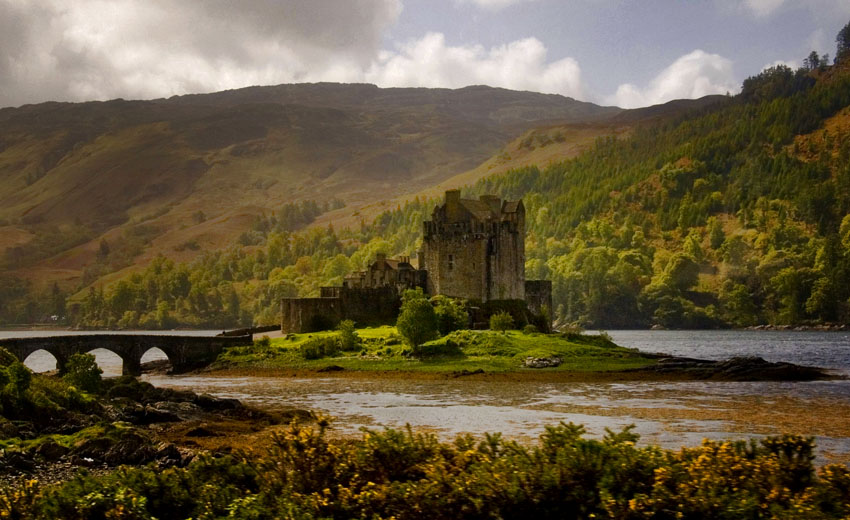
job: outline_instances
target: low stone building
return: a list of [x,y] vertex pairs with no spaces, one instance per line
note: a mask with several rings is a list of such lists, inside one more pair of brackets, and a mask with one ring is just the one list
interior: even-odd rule
[[420,286],[429,296],[438,294],[465,299],[486,309],[498,309],[501,301],[508,310],[525,309],[533,315],[549,317],[551,309],[551,282],[543,280],[526,281],[524,273],[525,210],[522,201],[504,201],[494,196],[482,196],[478,199],[461,199],[459,190],[448,190],[443,205],[435,206],[431,220],[423,223],[423,244],[418,256],[418,264],[415,268],[408,257],[389,259],[381,253],[367,269],[345,276],[342,287],[322,287],[318,298],[286,298],[281,301],[281,323],[283,332],[305,332],[330,328],[345,319],[351,319],[360,324],[387,323],[395,320],[403,291]]

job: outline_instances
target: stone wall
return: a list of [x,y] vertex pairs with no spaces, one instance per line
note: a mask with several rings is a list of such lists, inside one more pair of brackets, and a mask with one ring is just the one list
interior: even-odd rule
[[433,295],[439,294],[470,299],[486,300],[488,295],[487,291],[489,258],[488,257],[488,236],[483,230],[465,221],[447,226],[432,225],[429,233],[426,227],[423,251],[427,272],[426,293]]
[[281,301],[281,330],[285,333],[301,333],[332,329],[336,327],[341,320],[349,319],[361,326],[394,323],[400,307],[400,299],[395,287],[373,288],[356,288],[352,289],[341,287],[331,291],[324,291],[325,294],[333,294],[337,296],[313,298],[286,298]]
[[[497,197],[482,196],[479,201],[460,200],[457,190],[446,191],[446,200],[444,205],[435,209],[432,220],[423,223],[424,233],[420,267],[427,270],[426,292],[432,295],[441,294],[449,296],[484,301],[495,299],[525,299],[524,273],[525,265],[524,243],[525,239],[525,219],[524,208],[521,203],[502,203]],[[464,204],[471,205],[480,219],[464,208]]]
[[294,333],[313,332],[333,328],[341,321],[342,311],[340,298],[283,298],[281,302],[281,331],[285,333]]
[[552,302],[552,282],[549,280],[526,280],[525,285],[525,298],[530,312],[539,315],[544,315],[550,322],[553,315]]

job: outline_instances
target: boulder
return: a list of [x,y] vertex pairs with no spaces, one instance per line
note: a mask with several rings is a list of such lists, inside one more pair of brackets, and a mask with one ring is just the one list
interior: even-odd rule
[[528,368],[544,368],[555,367],[559,366],[562,362],[561,358],[555,357],[545,357],[543,358],[527,357],[524,362],[523,365]]

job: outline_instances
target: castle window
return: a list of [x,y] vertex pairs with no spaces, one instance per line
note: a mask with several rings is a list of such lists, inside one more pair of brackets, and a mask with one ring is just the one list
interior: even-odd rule
[[453,269],[454,265],[454,259],[453,255],[449,254],[448,257],[448,269],[451,270]]

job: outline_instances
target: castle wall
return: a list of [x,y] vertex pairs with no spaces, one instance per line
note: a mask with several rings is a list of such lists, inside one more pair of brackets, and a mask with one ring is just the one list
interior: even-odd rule
[[545,309],[546,315],[551,321],[553,311],[552,306],[552,282],[549,280],[527,280],[525,283],[525,297],[529,310],[535,314],[542,315]]
[[335,327],[342,319],[342,313],[341,298],[283,298],[281,302],[281,332],[286,333],[300,333],[324,330]]
[[335,295],[331,297],[309,298],[286,298],[281,301],[281,330],[285,333],[302,333],[336,328],[340,321],[347,319],[353,320],[359,325],[383,324],[393,322],[397,317],[400,306],[400,298],[395,287],[349,289],[341,287],[323,288],[323,293]]
[[487,300],[487,269],[488,259],[487,254],[488,244],[487,235],[473,223],[460,222],[442,226],[433,225],[431,234],[426,230],[424,245],[425,264],[428,270],[426,290],[431,295],[439,294],[470,299]]
[[367,325],[393,323],[397,317],[401,302],[397,289],[393,287],[383,287],[381,288],[372,288],[348,290],[344,289],[340,292],[341,312],[341,319],[349,319],[360,325]]
[[490,267],[491,273],[488,299],[511,300],[525,300],[524,270],[525,266],[524,241],[524,222],[518,221],[523,219],[503,221],[497,224],[498,230],[494,238],[495,254],[491,255]]

